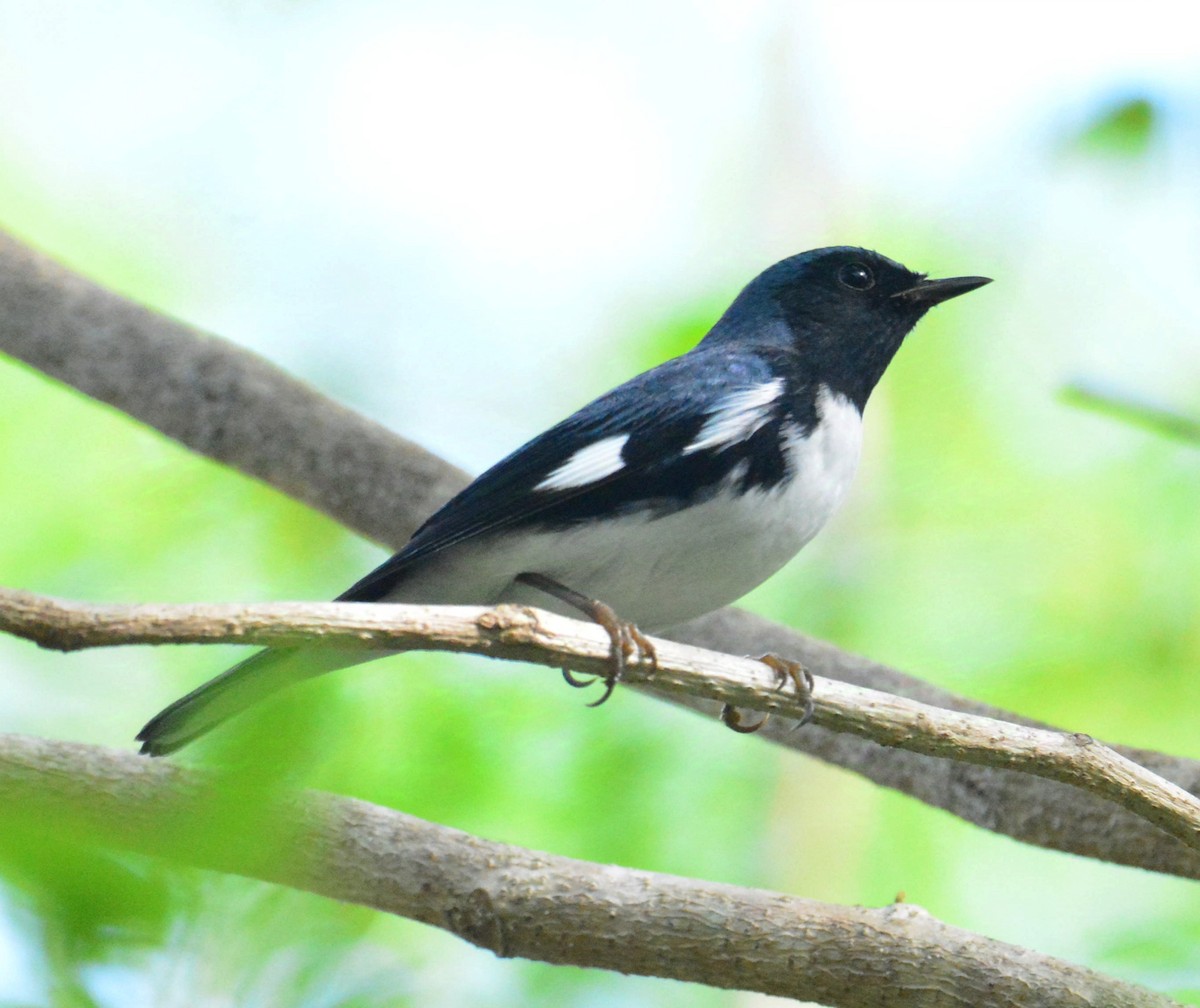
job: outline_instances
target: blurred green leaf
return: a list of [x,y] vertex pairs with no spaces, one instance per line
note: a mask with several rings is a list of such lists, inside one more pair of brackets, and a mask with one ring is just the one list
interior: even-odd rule
[[55,1005],[65,1008],[92,1008],[96,1004],[83,978],[86,968],[162,944],[183,907],[179,899],[180,889],[170,884],[168,868],[156,861],[92,847],[83,832],[57,821],[50,832],[45,822],[36,822],[12,809],[0,830],[0,875],[14,899],[28,908],[39,923],[34,935]]
[[1079,133],[1069,143],[1069,149],[1089,156],[1112,159],[1134,160],[1145,156],[1156,137],[1159,124],[1159,114],[1154,102],[1143,96],[1137,96],[1105,108]]
[[82,836],[51,836],[27,826],[14,829],[9,823],[0,837],[0,872],[61,938],[67,954],[79,963],[102,957],[112,947],[155,943],[162,939],[174,907],[164,868],[157,862],[87,846]]
[[1171,996],[1182,1003],[1192,1005],[1200,1004],[1200,990],[1194,986],[1196,950],[1200,945],[1200,922],[1191,908],[1164,910],[1163,915],[1148,928],[1143,921],[1132,927],[1113,929],[1105,938],[1102,969],[1114,972],[1124,972],[1134,977],[1135,981],[1159,990],[1169,991]]

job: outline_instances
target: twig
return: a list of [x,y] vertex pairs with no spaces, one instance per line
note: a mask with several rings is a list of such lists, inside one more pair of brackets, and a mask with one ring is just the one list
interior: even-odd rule
[[[385,651],[436,650],[473,653],[602,676],[609,660],[609,638],[598,626],[527,607],[503,605],[495,608],[337,603],[281,603],[261,605],[86,605],[0,588],[0,629],[61,651],[118,644],[235,643],[290,645],[313,640]],[[1085,735],[1037,729],[943,709],[830,679],[816,678],[814,723],[888,746],[952,760],[1019,771],[1080,787],[1117,803],[1200,851],[1200,800]],[[627,675],[628,682],[650,684],[660,693],[690,695],[799,719],[806,706],[791,690],[781,690],[776,676],[764,663],[661,640],[657,642],[658,662],[653,673],[634,665]]]
[[1200,445],[1200,420],[1126,393],[1101,389],[1092,383],[1076,382],[1063,387],[1059,398],[1067,404],[1086,409],[1152,432],[1186,442],[1194,446]]

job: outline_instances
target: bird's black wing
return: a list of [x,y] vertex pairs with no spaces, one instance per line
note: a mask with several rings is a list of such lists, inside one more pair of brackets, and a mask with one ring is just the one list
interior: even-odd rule
[[[737,461],[706,450],[683,454],[715,407],[732,391],[772,380],[771,354],[715,347],[700,348],[635,377],[539,435],[486,471],[432,516],[402,550],[343,593],[337,601],[376,601],[387,595],[413,565],[438,552],[476,536],[519,527],[565,527],[594,518],[616,515],[648,506],[664,514],[690,502],[691,488],[714,485]],[[579,486],[538,490],[534,488],[579,451],[608,437],[630,435],[621,452],[622,466],[614,473]]]

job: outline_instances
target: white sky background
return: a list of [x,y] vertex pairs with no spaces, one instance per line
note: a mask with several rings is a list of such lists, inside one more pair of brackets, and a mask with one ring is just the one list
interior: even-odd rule
[[[161,308],[249,346],[473,471],[628,374],[638,332],[696,298],[728,299],[759,270],[782,256],[821,244],[890,242],[879,249],[919,270],[995,275],[992,332],[971,336],[1015,437],[1047,420],[1053,385],[1076,372],[1110,378],[1162,397],[1200,386],[1200,357],[1193,329],[1198,246],[1196,94],[1200,91],[1200,33],[1180,26],[1178,3],[842,2],[627,0],[591,5],[527,2],[313,2],[0,0],[0,170],[27,199],[0,209],[0,222],[87,271],[114,250],[136,261],[157,261]],[[1085,122],[1104,102],[1147,88],[1180,124],[1150,193],[1132,194],[1105,177],[1065,176],[1050,157],[1059,125]],[[971,252],[961,262],[919,262],[926,235],[903,247],[903,222],[924,221]],[[0,979],[16,967],[0,934]],[[1134,338],[1118,326],[1134,316],[1147,324]],[[1054,451],[1054,437],[1039,436],[1032,450]]]
[[[72,2],[0,0],[1,157],[63,218],[62,252],[80,232],[103,235],[104,247],[159,260],[168,310],[252,346],[474,470],[627,374],[630,340],[681,302],[709,292],[721,301],[774,259],[818,244],[891,242],[880,250],[903,260],[895,220],[925,220],[980,250],[969,262],[908,263],[929,271],[998,273],[1013,300],[1033,265],[1059,273],[1061,260],[1109,244],[1136,270],[1129,248],[1145,231],[1195,261],[1195,235],[1175,206],[1164,223],[1139,206],[1096,220],[1110,194],[1054,190],[1043,161],[1056,124],[1086,117],[1106,95],[1145,85],[1163,93],[1194,91],[1200,75],[1200,36],[1171,28],[1178,7],[1142,3],[1131,20],[1127,4],[675,2],[578,5],[507,3]],[[55,231],[19,207],[0,208],[0,219],[57,252]],[[1004,228],[1021,234],[1023,262],[996,262],[987,245]],[[1083,349],[1103,359],[1121,347],[1089,334]],[[1059,374],[1077,358],[1069,342],[1063,359],[1046,363]],[[1065,297],[1064,325],[1075,326],[1076,300]]]

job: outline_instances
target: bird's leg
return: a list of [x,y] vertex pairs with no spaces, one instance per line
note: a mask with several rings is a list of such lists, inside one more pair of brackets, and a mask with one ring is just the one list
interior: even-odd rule
[[[776,689],[781,690],[788,682],[792,683],[798,696],[804,699],[804,713],[794,726],[793,730],[806,724],[812,719],[814,712],[813,692],[814,682],[811,672],[799,662],[782,658],[773,654],[765,654],[756,659],[774,670],[778,680]],[[744,724],[738,711],[733,705],[726,703],[722,708],[720,716],[723,723],[732,730],[741,733],[753,733],[762,728],[770,717],[769,713],[753,724]]]
[[[653,669],[657,660],[656,651],[651,641],[633,623],[621,620],[610,606],[598,600],[590,598],[569,588],[552,578],[536,572],[522,572],[514,580],[547,593],[583,613],[603,628],[610,637],[610,667],[604,678],[605,688],[601,697],[587,706],[595,707],[604,703],[611,695],[616,684],[620,680],[629,659],[636,651],[638,661],[648,661]],[[563,675],[567,683],[575,688],[590,685],[591,680],[580,680],[564,668]]]

